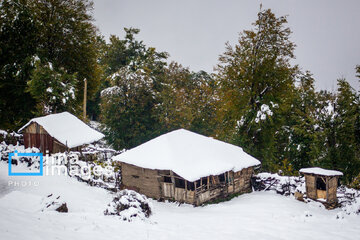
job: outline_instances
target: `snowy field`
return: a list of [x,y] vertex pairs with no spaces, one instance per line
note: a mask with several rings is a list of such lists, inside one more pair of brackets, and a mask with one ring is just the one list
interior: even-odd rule
[[[101,188],[91,187],[72,178],[61,176],[21,177],[9,177],[7,173],[7,164],[0,161],[0,239],[20,239],[131,239],[228,239],[328,239],[359,239],[360,233],[360,215],[345,215],[344,218],[336,219],[340,209],[329,211],[315,203],[307,204],[297,201],[292,197],[286,197],[270,192],[256,192],[249,194],[245,194],[228,202],[196,208],[189,205],[179,205],[172,203],[160,203],[153,201],[153,215],[146,221],[125,222],[114,216],[104,216],[103,212],[112,198],[112,194]],[[58,195],[66,202],[70,213],[60,213],[53,211],[41,211],[44,207],[44,200],[49,194]],[[35,184],[39,186],[9,186],[9,181],[31,184]]]

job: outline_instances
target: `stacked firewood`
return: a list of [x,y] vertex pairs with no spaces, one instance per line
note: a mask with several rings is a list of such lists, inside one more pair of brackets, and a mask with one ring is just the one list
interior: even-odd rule
[[280,176],[277,174],[263,173],[262,173],[255,175],[252,179],[252,184],[255,191],[275,191],[279,194],[287,196],[292,195],[294,195],[297,188],[303,184],[304,184],[304,178],[302,177],[286,176]]

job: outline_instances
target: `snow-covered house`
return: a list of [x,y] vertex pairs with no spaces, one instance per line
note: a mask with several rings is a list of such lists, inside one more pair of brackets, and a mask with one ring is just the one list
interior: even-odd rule
[[103,134],[93,129],[73,115],[67,112],[62,112],[32,119],[19,130],[24,136],[24,144],[26,148],[31,147],[37,147],[45,154],[47,150],[50,153],[63,152],[67,150],[78,150],[82,146],[99,140],[103,138]]
[[131,189],[156,199],[174,200],[191,204],[198,205],[212,200],[226,197],[233,194],[240,193],[251,192],[251,177],[253,173],[253,167],[259,165],[259,161],[248,154],[244,152],[242,148],[208,137],[203,136],[184,129],[179,129],[160,136],[112,158],[117,161],[121,172],[121,189]]
[[338,178],[344,174],[338,171],[333,170],[329,170],[316,167],[311,168],[304,168],[300,169],[300,173],[305,174],[306,193],[308,197],[312,199],[321,201],[321,202],[325,203],[325,206],[330,207],[335,204],[336,206],[337,200],[337,194]]

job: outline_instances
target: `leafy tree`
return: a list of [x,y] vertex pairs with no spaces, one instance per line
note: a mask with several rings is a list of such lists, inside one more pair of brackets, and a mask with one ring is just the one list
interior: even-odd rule
[[[96,38],[96,29],[92,22],[91,12],[92,8],[92,1],[86,0],[16,0],[12,1],[4,0],[0,6],[1,15],[0,24],[1,31],[0,44],[1,48],[0,73],[1,95],[0,99],[1,113],[1,126],[5,128],[12,128],[20,126],[35,114],[44,114],[44,109],[37,111],[36,106],[44,105],[38,102],[40,97],[34,94],[43,91],[41,87],[50,83],[32,84],[29,90],[27,82],[31,80],[31,76],[39,76],[39,65],[36,74],[31,74],[35,67],[35,59],[39,59],[44,66],[48,63],[52,63],[53,67],[57,73],[76,76],[80,80],[76,82],[75,95],[77,101],[71,102],[73,113],[81,104],[83,93],[83,78],[88,79],[88,93],[90,97],[97,89],[101,72],[97,62],[98,48]],[[41,88],[36,90],[36,85]]]
[[[126,34],[124,40],[114,35],[110,35],[110,43],[108,44],[102,39],[98,39],[100,52],[99,59],[103,74],[99,88],[94,98],[89,101],[89,114],[96,120],[100,115],[100,92],[104,89],[111,86],[110,80],[111,76],[122,68],[128,66],[133,71],[138,71],[136,70],[141,69],[153,75],[161,75],[166,64],[167,63],[162,60],[167,58],[168,54],[165,52],[157,52],[155,48],[147,47],[143,42],[136,39],[135,35],[139,33],[140,29],[128,28],[124,28]],[[159,87],[160,83],[155,85]]]
[[51,113],[66,111],[76,111],[73,109],[75,98],[75,88],[77,80],[76,74],[69,74],[63,69],[55,70],[51,63],[42,64],[38,61],[34,70],[30,81],[28,81],[28,90],[34,97],[38,103],[37,107],[39,111],[44,115]]
[[140,32],[136,29],[125,29],[127,35],[123,41],[112,35],[106,52],[102,60],[105,74],[109,74],[104,81],[104,86],[109,85],[101,93],[101,120],[106,126],[105,131],[106,137],[110,144],[117,149],[130,148],[134,147],[162,133],[162,129],[157,112],[157,105],[159,104],[158,93],[163,85],[161,84],[168,54],[164,52],[157,52],[155,48],[147,47],[142,42],[135,39],[134,34]]
[[183,68],[179,63],[172,62],[166,70],[162,90],[159,94],[160,100],[160,104],[158,108],[160,119],[165,129],[169,131],[180,128],[188,129],[202,134],[209,135],[214,134],[215,105],[216,101],[215,95],[216,85],[214,79],[208,73],[201,71],[196,73],[192,72],[187,68]]
[[360,159],[356,157],[356,151],[358,151],[359,147],[356,143],[356,119],[358,114],[357,97],[354,90],[350,85],[345,79],[339,79],[338,82],[337,111],[338,115],[337,114],[336,118],[338,125],[338,141],[337,141],[340,158],[339,161],[341,171],[342,169],[346,174],[346,180],[350,181],[354,177],[360,172]]
[[158,135],[160,127],[158,119],[156,118],[155,109],[156,100],[153,90],[153,79],[143,71],[139,70],[135,72],[125,67],[120,69],[112,79],[114,86],[103,90],[101,94],[102,98],[102,103],[101,107],[102,115],[102,123],[106,125],[105,132],[108,142],[116,149],[132,148]]
[[38,25],[39,30],[38,35],[38,46],[37,50],[38,56],[43,62],[51,62],[56,70],[62,68],[70,74],[77,73],[78,80],[76,90],[76,96],[79,103],[83,100],[83,87],[85,77],[88,83],[88,93],[90,96],[96,92],[99,84],[101,72],[97,63],[98,45],[96,29],[92,22],[93,20],[91,13],[93,6],[93,2],[88,0],[35,0],[30,2],[34,13],[34,18]]
[[299,84],[294,90],[290,103],[291,103],[287,113],[284,116],[284,124],[275,135],[278,148],[276,155],[279,160],[279,166],[285,162],[289,170],[289,166],[293,171],[298,170],[303,167],[310,167],[314,161],[318,156],[319,151],[317,145],[319,136],[319,126],[316,117],[317,101],[314,83],[315,81],[310,72],[307,72],[299,76]]
[[357,156],[358,146],[356,142],[356,120],[358,112],[356,102],[357,97],[355,91],[345,79],[338,79],[338,89],[336,94],[332,100],[328,101],[327,106],[325,104],[324,113],[321,114],[327,116],[321,122],[324,133],[323,139],[324,143],[317,165],[328,168],[341,170],[345,175],[343,179],[347,184],[360,172],[360,160]]
[[37,26],[33,20],[32,11],[25,0],[5,0],[0,3],[0,93],[0,128],[5,129],[13,129],[19,126],[33,116],[31,109],[33,109],[34,101],[30,94],[24,91],[26,87],[26,83],[30,77],[33,66],[33,56],[36,52],[37,38]]
[[261,160],[265,169],[269,169],[274,157],[275,140],[274,136],[277,128],[281,123],[281,114],[287,106],[286,102],[294,87],[294,77],[297,72],[297,67],[290,66],[290,59],[294,57],[293,51],[296,45],[289,40],[291,32],[289,28],[284,26],[287,22],[286,17],[277,17],[269,10],[259,10],[258,18],[254,24],[254,30],[244,31],[240,36],[238,43],[234,48],[227,44],[226,52],[220,56],[217,75],[220,87],[219,118],[220,123],[223,127],[220,131],[220,137],[241,146],[248,152]]

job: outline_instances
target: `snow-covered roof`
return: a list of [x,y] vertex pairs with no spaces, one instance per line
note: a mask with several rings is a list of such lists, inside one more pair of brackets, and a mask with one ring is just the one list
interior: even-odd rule
[[230,144],[183,129],[179,129],[160,136],[114,157],[113,160],[135,165],[139,167],[151,169],[164,170],[171,170],[188,181],[194,181],[206,176],[213,175],[218,175],[230,170],[237,171],[260,164],[258,160],[243,151],[240,147]]
[[314,167],[310,168],[304,168],[300,169],[300,173],[309,174],[313,174],[325,176],[342,176],[343,174],[342,172],[334,170],[330,170],[324,169],[317,167]]
[[47,133],[53,137],[61,143],[68,146],[70,148],[80,146],[84,144],[88,144],[100,140],[105,136],[103,134],[95,130],[90,127],[73,115],[67,112],[63,112],[61,113],[53,114],[45,116],[32,119],[19,130],[19,132],[21,131],[32,123],[35,122],[42,126],[47,132]]

